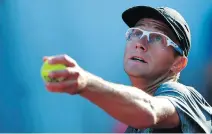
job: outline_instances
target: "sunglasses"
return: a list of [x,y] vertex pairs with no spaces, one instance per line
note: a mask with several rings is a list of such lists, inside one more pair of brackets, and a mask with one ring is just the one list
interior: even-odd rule
[[165,48],[165,47],[172,46],[182,57],[184,54],[184,53],[182,49],[167,36],[161,33],[157,32],[146,31],[142,29],[138,28],[129,28],[126,33],[126,40],[128,41],[137,39],[141,39],[145,36],[147,36],[148,44],[155,45],[160,45]]

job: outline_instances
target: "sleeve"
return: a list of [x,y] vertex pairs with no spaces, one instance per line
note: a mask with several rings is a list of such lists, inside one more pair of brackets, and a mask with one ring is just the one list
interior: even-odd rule
[[160,97],[167,98],[174,106],[175,107],[177,112],[180,119],[181,130],[185,133],[194,133],[198,132],[199,133],[204,133],[208,130],[204,124],[204,121],[201,119],[205,117],[204,116],[202,113],[201,109],[195,104],[194,99],[190,96],[189,92],[186,88],[185,86],[181,86],[174,84],[170,85],[164,85],[159,88],[154,95],[156,97]]

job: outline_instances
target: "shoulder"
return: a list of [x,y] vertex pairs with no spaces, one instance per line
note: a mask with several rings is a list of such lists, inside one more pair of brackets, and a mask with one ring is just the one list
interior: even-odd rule
[[185,132],[202,132],[203,129],[206,133],[211,131],[211,108],[202,95],[196,90],[193,87],[187,86],[177,82],[166,82],[161,85],[157,90],[154,95],[156,97],[161,97],[166,98],[173,104],[176,109],[180,119],[181,125],[181,129]]
[[190,92],[190,90],[196,90],[192,87],[189,87],[180,83],[176,82],[167,82],[162,84],[161,84],[159,88],[156,91],[154,95],[155,96],[166,95],[170,96],[171,95],[180,95],[184,96],[189,94]]
[[208,105],[209,107],[209,105],[204,98],[194,87],[188,86],[178,82],[168,82],[161,84],[161,85],[156,91],[154,95],[155,96],[167,96],[178,97],[188,100],[188,98],[192,102],[204,103],[204,105]]

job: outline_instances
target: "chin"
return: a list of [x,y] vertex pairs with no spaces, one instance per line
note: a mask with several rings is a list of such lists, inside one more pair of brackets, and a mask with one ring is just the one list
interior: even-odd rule
[[128,68],[126,68],[124,69],[128,76],[137,77],[143,77],[148,76],[148,71],[147,71],[143,69],[134,69],[130,68],[132,69]]

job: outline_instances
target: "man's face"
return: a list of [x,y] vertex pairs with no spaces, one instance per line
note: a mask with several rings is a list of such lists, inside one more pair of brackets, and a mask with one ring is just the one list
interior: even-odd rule
[[[139,38],[137,39],[129,40],[126,42],[126,46],[124,58],[124,68],[126,73],[130,76],[135,77],[148,78],[152,78],[154,79],[161,76],[166,73],[170,71],[175,59],[175,54],[174,49],[170,46],[163,48],[161,46],[160,42],[157,43],[153,45],[148,41],[147,36],[145,36],[140,39]],[[157,32],[164,34],[171,38],[174,42],[175,40],[173,34],[168,26],[162,22],[153,19],[149,19],[145,18],[147,19],[142,19],[138,21],[135,27],[142,29],[146,31]],[[140,62],[137,58],[144,60],[145,62],[141,61]]]

